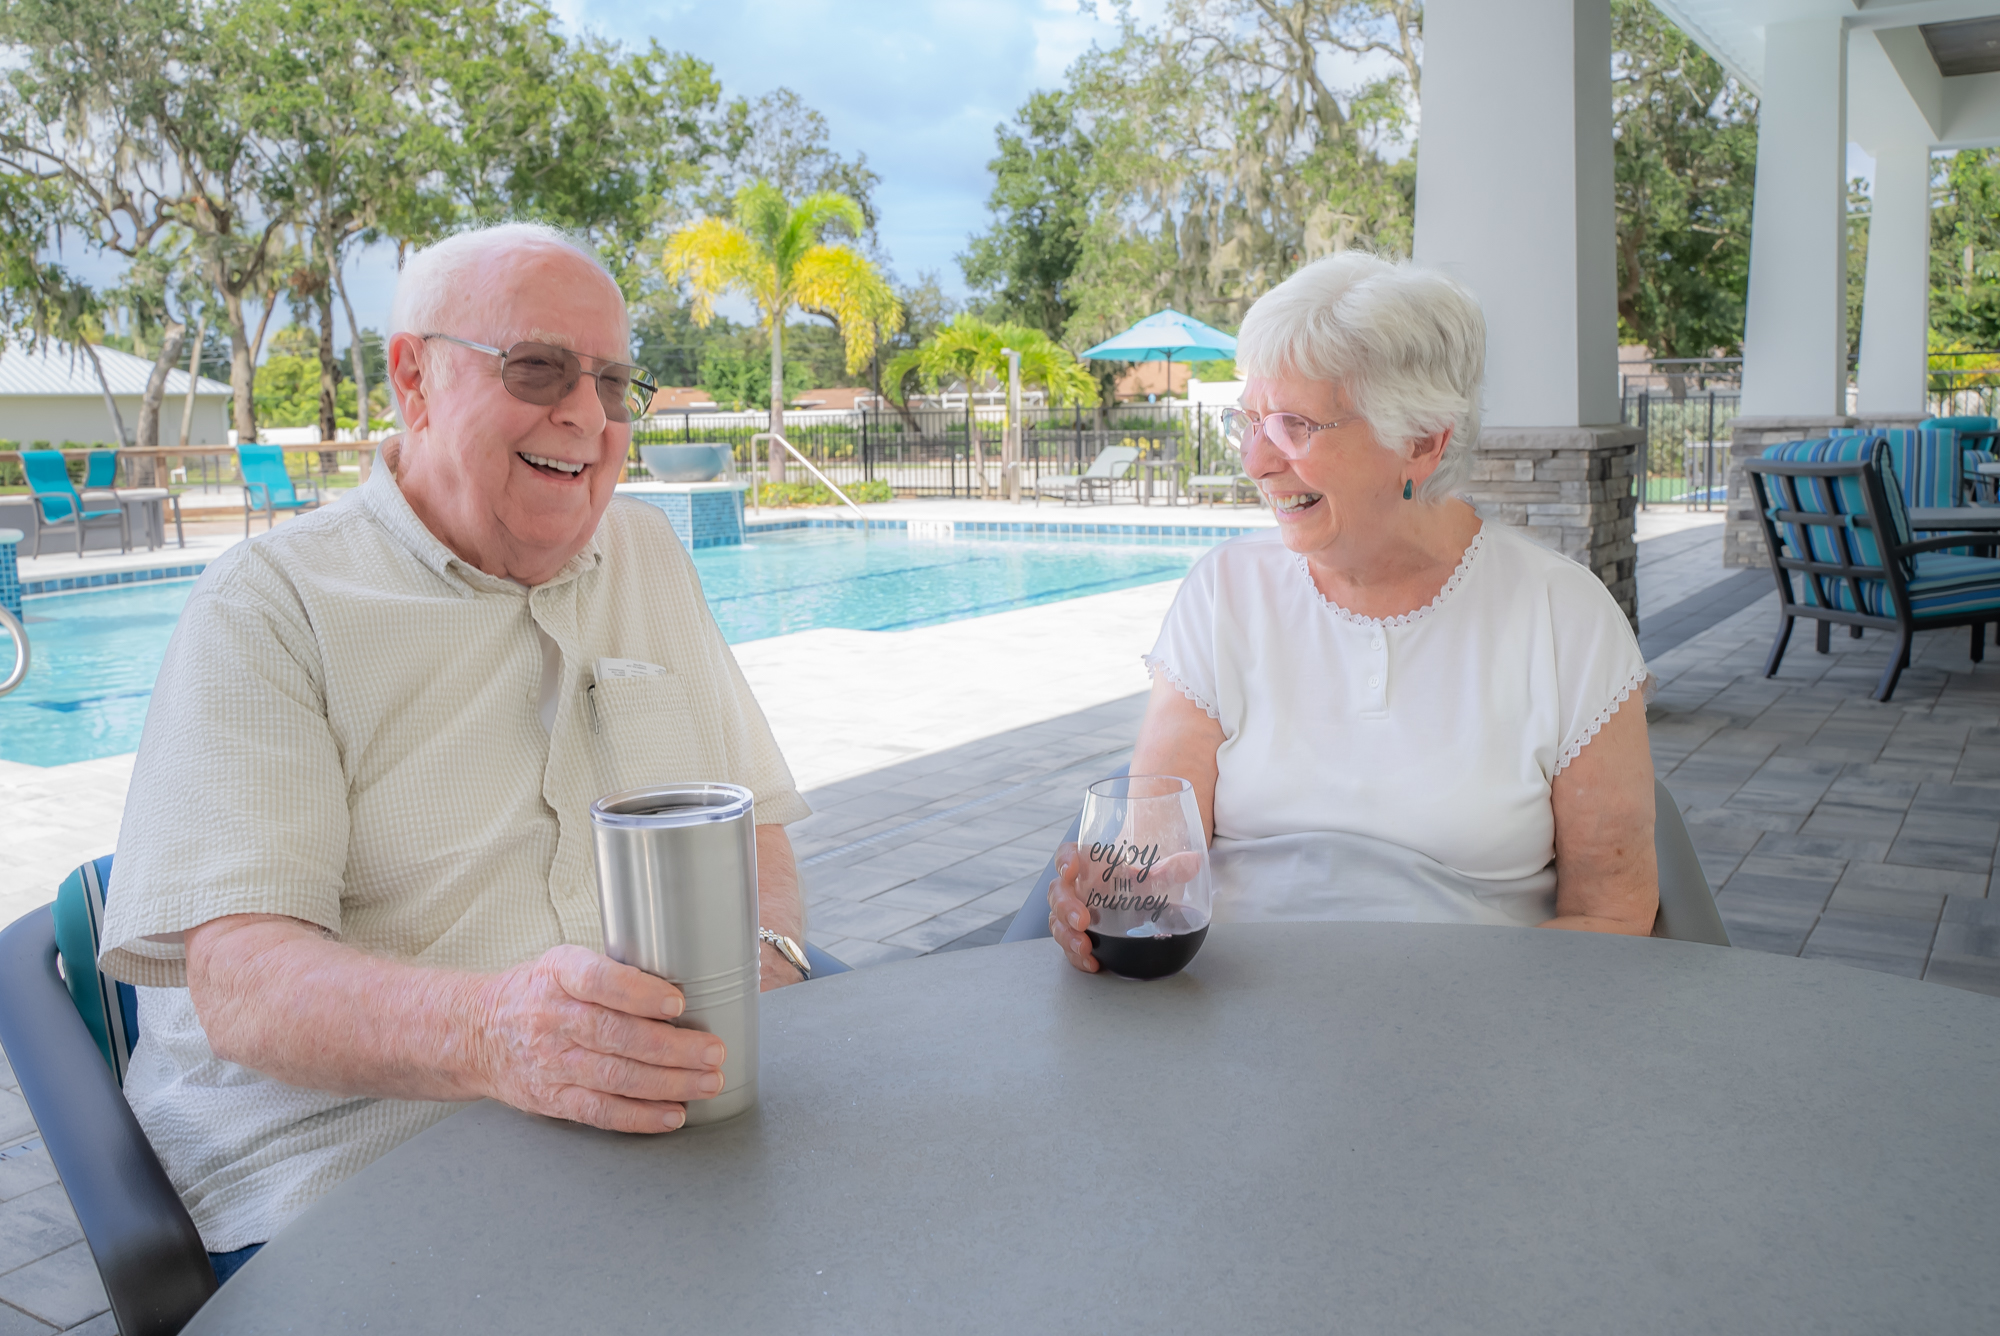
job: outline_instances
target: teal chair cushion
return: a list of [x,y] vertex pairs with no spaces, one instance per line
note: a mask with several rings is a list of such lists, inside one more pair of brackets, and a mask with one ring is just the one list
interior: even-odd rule
[[1929,430],[1946,429],[1963,432],[1989,432],[2000,430],[2000,418],[1973,415],[1967,416],[1934,417],[1919,423],[1919,429]]
[[84,483],[85,489],[108,489],[116,487],[117,453],[111,450],[95,450],[88,453],[86,476]]
[[1888,441],[1894,473],[1901,483],[1904,503],[1911,508],[1951,507],[1961,503],[1964,468],[1955,429],[1857,428],[1837,430],[1830,435],[1836,439],[1855,437],[1884,439]]
[[60,884],[53,912],[57,946],[66,986],[100,1053],[121,1085],[139,1034],[135,989],[100,973],[97,966],[98,947],[114,855],[106,855],[78,867]]

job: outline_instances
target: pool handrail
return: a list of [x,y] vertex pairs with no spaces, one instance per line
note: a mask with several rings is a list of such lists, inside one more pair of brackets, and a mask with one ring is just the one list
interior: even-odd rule
[[[829,489],[835,496],[853,512],[861,524],[862,532],[866,534],[868,527],[867,517],[854,501],[779,433],[764,432],[754,434],[750,440],[752,469],[755,469],[755,449],[759,441],[774,440],[781,445]],[[756,481],[753,471],[752,478],[753,498],[755,494]]]
[[4,696],[20,685],[25,678],[30,665],[30,650],[28,637],[20,621],[5,607],[0,607],[0,630],[4,630],[12,639],[16,648],[16,659],[13,667],[4,681],[0,681],[0,696]]

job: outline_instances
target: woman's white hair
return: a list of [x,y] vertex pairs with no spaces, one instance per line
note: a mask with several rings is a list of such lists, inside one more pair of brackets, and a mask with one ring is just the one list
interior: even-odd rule
[[1245,315],[1238,337],[1238,374],[1261,377],[1289,375],[1337,384],[1383,445],[1408,459],[1413,441],[1452,427],[1453,433],[1440,465],[1416,494],[1427,502],[1447,499],[1466,476],[1478,435],[1486,332],[1481,308],[1467,289],[1441,273],[1351,249],[1310,263],[1259,299]]
[[[481,342],[531,336],[535,331],[498,328],[505,320],[497,307],[507,287],[507,267],[489,263],[499,252],[558,252],[579,257],[599,272],[615,292],[617,284],[592,248],[575,235],[541,223],[510,222],[458,232],[410,254],[403,264],[391,304],[390,333],[452,333]],[[629,342],[629,316],[621,299],[620,310],[625,337]],[[443,359],[430,363],[441,375],[450,364]]]

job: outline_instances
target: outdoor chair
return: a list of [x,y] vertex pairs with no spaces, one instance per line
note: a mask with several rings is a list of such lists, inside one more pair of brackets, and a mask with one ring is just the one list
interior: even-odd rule
[[1072,500],[1088,501],[1101,490],[1109,495],[1117,483],[1130,477],[1141,451],[1128,446],[1113,446],[1102,449],[1086,470],[1081,475],[1064,475],[1038,479],[1034,485],[1037,505],[1044,492],[1060,495],[1066,505]]
[[115,450],[91,450],[86,457],[86,475],[82,489],[87,492],[101,491],[116,494],[117,486],[118,455]]
[[[1660,901],[1653,936],[1725,947],[1731,945],[1678,805],[1663,783],[1655,779],[1655,842]],[[1003,938],[1002,943],[1049,937],[1049,890],[1057,873],[1053,854]],[[1079,835],[1081,812],[1065,835],[1063,843],[1074,843]],[[1130,767],[1119,767],[1108,779],[1127,774]]]
[[1977,473],[1977,464],[2000,462],[2000,417],[1969,415],[1928,419],[1918,424],[1919,430],[1951,430],[1957,433],[1970,492],[1977,504],[1992,504],[1995,500],[1996,478]]
[[1222,461],[1223,472],[1193,475],[1187,480],[1186,488],[1191,497],[1198,500],[1205,494],[1213,505],[1219,493],[1226,493],[1232,506],[1238,504],[1242,494],[1246,493],[1261,506],[1262,496],[1253,479],[1241,471],[1240,457],[1231,449]]
[[193,1222],[122,1094],[121,1080],[137,1031],[134,991],[97,973],[94,954],[112,860],[109,855],[77,868],[62,884],[55,903],[35,909],[0,933],[0,1041],[83,1231],[119,1330],[125,1336],[174,1336],[218,1287],[207,1252]]
[[1850,437],[1777,444],[1746,464],[1781,600],[1781,624],[1767,659],[1765,677],[1776,675],[1797,617],[1817,621],[1816,649],[1827,653],[1832,623],[1846,624],[1857,638],[1865,626],[1897,632],[1897,642],[1872,698],[1886,703],[1908,661],[1915,632],[1969,625],[1972,661],[1983,660],[1986,623],[2000,621],[2000,561],[1951,553],[1966,542],[1967,534],[1913,537],[1887,440]]
[[[210,1259],[188,1212],[122,1094],[122,1084],[139,1032],[135,989],[99,972],[95,961],[115,856],[105,855],[80,866],[61,883],[55,902],[32,911],[0,932],[0,1041],[86,1237],[122,1336],[174,1336],[219,1286]],[[849,966],[807,942],[814,979],[851,970]]]
[[284,453],[281,447],[264,445],[245,445],[236,448],[244,487],[245,538],[250,537],[252,516],[260,508],[267,517],[267,533],[274,523],[276,512],[312,510],[323,504],[323,495],[316,486],[310,499],[299,496],[284,463]]
[[[31,494],[35,524],[30,556],[40,556],[40,541],[45,532],[67,528],[75,531],[77,556],[83,557],[87,529],[115,525],[121,534],[121,552],[130,550],[129,520],[115,493],[80,493],[69,476],[63,454],[56,450],[23,450],[20,455]],[[111,509],[86,509],[89,504],[107,494],[113,502]]]
[[1834,429],[1828,436],[1837,439],[1881,439],[1889,444],[1891,466],[1900,485],[1905,505],[1911,508],[1953,507],[1965,504],[1973,497],[1973,483],[1978,477],[1974,465],[1985,456],[1980,451],[1965,449],[1960,433],[1954,428],[1863,427]]

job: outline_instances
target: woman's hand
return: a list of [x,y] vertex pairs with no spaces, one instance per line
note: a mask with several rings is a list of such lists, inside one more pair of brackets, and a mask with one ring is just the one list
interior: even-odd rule
[[1072,966],[1084,972],[1095,973],[1100,969],[1086,931],[1091,921],[1090,911],[1083,905],[1078,879],[1084,861],[1075,843],[1066,843],[1059,848],[1056,857],[1057,874],[1049,886],[1050,931]]

